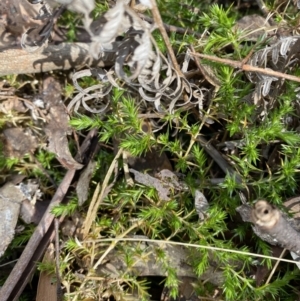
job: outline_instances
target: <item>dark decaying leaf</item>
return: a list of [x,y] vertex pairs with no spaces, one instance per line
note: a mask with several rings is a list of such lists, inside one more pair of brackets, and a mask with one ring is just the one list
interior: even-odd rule
[[39,3],[33,4],[26,0],[5,0],[0,2],[0,13],[1,17],[0,23],[4,28],[7,34],[7,41],[1,40],[0,48],[5,48],[10,45],[7,44],[13,41],[13,37],[21,37],[21,46],[29,51],[35,51],[46,42],[47,42],[52,30],[53,24],[53,16],[48,6],[41,1]]
[[27,199],[22,202],[20,213],[20,217],[24,222],[28,224],[33,223],[37,225],[39,223],[48,207],[50,201],[45,200],[36,202],[37,203],[33,204]]
[[21,36],[25,31],[32,27],[33,28],[41,26],[44,23],[40,20],[36,19],[36,17],[43,6],[42,2],[37,4],[32,5],[29,1],[25,0],[2,0],[0,3],[0,13],[1,17],[0,24],[4,25],[7,31],[13,34]]
[[44,101],[46,106],[49,110],[48,114],[46,118],[47,124],[44,129],[46,134],[48,138],[49,143],[47,149],[51,152],[55,154],[57,159],[65,168],[70,169],[74,168],[76,169],[80,169],[84,166],[77,162],[72,156],[69,149],[67,135],[70,133],[71,129],[68,122],[70,120],[60,96],[61,90],[60,84],[52,77],[48,77],[48,78],[44,80]]
[[0,112],[6,114],[11,111],[22,113],[26,112],[28,110],[24,104],[23,101],[19,100],[18,97],[12,97],[11,99],[5,100],[0,103]]
[[170,289],[165,286],[162,292],[160,301],[164,301],[170,300],[175,301],[199,301],[204,300],[196,293],[195,288],[195,286],[198,281],[195,278],[191,277],[184,276],[182,277],[178,277],[179,282],[178,293],[178,297],[174,299],[171,295]]
[[129,169],[130,172],[134,174],[135,180],[137,182],[146,186],[150,187],[154,187],[157,191],[160,199],[164,201],[169,201],[170,199],[168,195],[170,194],[172,190],[180,190],[180,191],[185,189],[185,185],[183,183],[179,182],[177,177],[174,173],[169,170],[163,170],[156,174],[156,178],[144,173],[142,173],[138,171],[133,169]]
[[4,150],[6,154],[6,156],[10,157],[23,158],[25,154],[29,154],[34,152],[38,145],[36,137],[35,137],[30,129],[25,129],[17,127],[18,128],[8,128],[3,131],[3,140]]
[[138,157],[133,156],[130,154],[127,155],[128,163],[132,168],[141,172],[142,171],[146,171],[150,174],[152,175],[162,170],[169,169],[167,170],[172,170],[172,166],[167,156],[164,152],[160,153],[161,152],[154,149],[151,149],[144,154]]
[[88,165],[86,167],[81,173],[76,187],[76,191],[78,198],[78,205],[81,206],[82,206],[85,201],[86,201],[88,197],[88,193],[90,185],[90,181],[91,179],[97,164],[95,161],[90,161]]

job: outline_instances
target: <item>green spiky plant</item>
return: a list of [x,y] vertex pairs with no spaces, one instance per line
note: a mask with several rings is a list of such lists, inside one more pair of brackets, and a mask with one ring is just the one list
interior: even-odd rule
[[[128,189],[122,179],[109,194],[100,209],[102,213],[94,227],[107,237],[118,238],[132,225],[132,220],[138,220],[138,233],[153,239],[170,240],[186,243],[196,243],[203,246],[211,246],[223,249],[237,249],[233,239],[237,236],[242,244],[247,228],[243,223],[234,229],[228,229],[226,225],[230,219],[234,219],[236,215],[235,208],[241,203],[237,192],[247,186],[253,187],[256,196],[264,197],[278,204],[295,192],[298,166],[298,146],[300,141],[297,133],[287,128],[283,121],[285,117],[294,112],[292,101],[295,87],[289,83],[284,95],[280,96],[279,106],[271,112],[265,120],[258,124],[252,120],[256,107],[239,101],[248,94],[254,86],[247,82],[242,74],[234,74],[234,69],[219,64],[209,63],[217,70],[216,75],[221,83],[220,87],[212,102],[208,117],[218,119],[218,112],[222,111],[222,118],[217,121],[224,127],[222,134],[233,138],[238,137],[243,141],[238,154],[229,155],[243,181],[238,184],[230,174],[224,175],[224,182],[216,187],[210,184],[208,178],[210,168],[213,163],[197,142],[197,138],[203,128],[203,124],[191,123],[191,114],[178,111],[164,117],[163,121],[179,120],[174,138],[169,135],[175,130],[171,121],[164,132],[156,135],[149,135],[142,131],[138,116],[139,105],[125,95],[121,98],[115,96],[111,111],[104,121],[94,117],[81,116],[72,120],[71,124],[79,130],[97,127],[100,132],[100,140],[108,144],[114,135],[122,135],[120,146],[134,155],[140,155],[152,146],[168,152],[173,160],[176,171],[187,175],[185,180],[189,188],[187,192],[175,193],[167,204],[160,201],[154,190],[138,185]],[[264,300],[267,296],[276,299],[280,296],[286,299],[288,283],[300,274],[295,270],[287,271],[272,282],[257,288],[253,280],[246,275],[253,259],[244,255],[235,255],[225,252],[214,252],[225,277],[223,292],[226,300]],[[232,28],[236,20],[233,15],[229,16],[230,11],[215,5],[197,19],[199,28],[208,28],[211,33],[202,51],[222,55],[222,50],[229,45],[233,46],[232,59],[243,59],[252,47],[240,47],[242,34]],[[260,151],[261,145],[271,143],[278,140],[282,141],[282,153],[284,160],[264,177],[258,165],[261,157]],[[210,201],[209,218],[200,224],[193,208],[193,193],[196,188],[206,192]],[[172,297],[177,295],[179,281],[176,277],[176,271],[167,270],[169,263],[161,249],[158,258],[166,269],[166,285],[171,291]],[[196,251],[201,255],[191,260],[196,274],[201,275],[209,265],[208,251],[200,248]],[[126,257],[129,270],[139,252],[133,255],[126,243],[122,243],[120,247],[125,255],[128,251],[131,257]],[[118,208],[117,224],[112,224],[107,220],[108,208]],[[256,250],[266,255],[270,255],[270,249],[267,244],[258,239]],[[79,245],[72,241],[73,250],[80,250]],[[223,239],[229,232],[233,233],[231,240]],[[245,262],[240,268],[231,262]],[[195,47],[201,49],[202,42]],[[105,248],[98,251],[103,254]],[[125,277],[134,277],[128,273]],[[265,262],[270,266],[271,260]],[[241,251],[249,250],[242,247]],[[198,288],[202,293],[204,288]],[[120,91],[115,91],[115,95]]]
[[[149,250],[143,243],[143,238],[181,243],[190,248],[189,261],[196,275],[200,277],[211,263],[211,253],[224,276],[224,281],[220,288],[223,300],[293,300],[289,284],[299,278],[299,274],[293,265],[281,270],[269,283],[256,287],[255,282],[249,275],[250,266],[254,264],[254,258],[242,253],[249,251],[270,255],[270,246],[253,236],[254,243],[247,246],[246,236],[251,231],[250,226],[240,222],[233,228],[230,221],[236,222],[236,208],[241,202],[239,196],[240,190],[251,187],[253,198],[262,197],[280,205],[285,198],[295,195],[297,187],[299,164],[299,135],[283,121],[294,113],[295,84],[287,82],[283,92],[279,97],[278,104],[262,122],[253,119],[256,107],[240,101],[254,88],[242,73],[224,65],[204,61],[212,67],[220,84],[208,108],[204,109],[204,116],[214,119],[217,130],[209,131],[202,122],[196,121],[192,113],[179,110],[164,116],[161,122],[167,122],[163,131],[156,134],[143,132],[139,114],[139,102],[133,97],[117,89],[113,89],[110,110],[104,119],[93,115],[74,115],[71,124],[78,132],[95,128],[99,129],[99,138],[104,147],[95,159],[97,163],[96,171],[90,185],[90,200],[98,182],[102,183],[114,156],[112,152],[113,138],[118,137],[120,146],[134,156],[140,156],[152,147],[168,153],[176,172],[185,174],[186,191],[173,191],[168,202],[161,201],[155,189],[138,184],[130,188],[121,175],[99,207],[99,212],[87,239],[68,239],[61,254],[61,271],[67,300],[113,296],[117,299],[126,298],[127,293],[137,292],[141,300],[150,299],[147,289],[151,284],[133,274],[136,262],[149,260]],[[165,21],[183,27],[187,26],[202,33],[206,28],[210,33],[206,40],[197,42],[188,36],[171,35],[172,44],[179,51],[184,50],[187,44],[193,42],[195,49],[206,53],[238,59],[245,57],[254,45],[242,45],[241,33],[233,29],[237,14],[232,7],[227,9],[208,3],[200,7],[197,1],[159,1],[160,10]],[[207,137],[213,139],[215,134],[223,136],[219,140],[237,140],[242,142],[235,153],[227,153],[227,159],[231,161],[242,180],[240,184],[233,175],[217,171],[219,168],[201,146],[198,136],[208,132]],[[157,261],[161,264],[165,277],[165,284],[173,298],[177,296],[180,280],[177,276],[177,271],[170,267],[172,258],[168,258],[163,248],[157,247],[155,253]],[[110,249],[115,250],[128,268],[119,272],[114,280],[97,275],[97,267],[104,263]],[[272,145],[275,141],[280,141],[280,163],[268,169],[260,166],[263,145]],[[202,191],[210,202],[206,220],[200,222],[194,207],[194,194],[196,189]],[[88,206],[77,208],[75,196],[68,205],[62,205],[52,209],[55,215],[71,215],[77,209],[84,214]],[[36,155],[40,163],[58,177],[62,174],[49,165],[54,158],[43,151]],[[194,288],[200,296],[212,296],[213,286],[203,281]],[[140,244],[133,246],[132,242],[122,242],[125,233],[140,236]],[[210,180],[214,172],[224,179],[220,185],[213,185]],[[15,168],[19,163],[5,158],[2,165],[9,169]],[[74,92],[71,85],[65,89],[66,99]],[[86,78],[81,84],[87,87],[94,81]],[[70,27],[69,39],[74,40],[74,27]],[[72,15],[66,15],[66,24],[73,22]],[[54,270],[53,267],[41,266],[41,270]],[[104,5],[98,7],[100,14],[104,11]],[[266,264],[271,268],[271,260],[265,259]],[[228,250],[240,250],[240,254],[232,253]],[[230,53],[225,52],[228,46],[232,47]],[[192,248],[190,244],[196,244],[200,248]],[[162,42],[157,35],[158,44]],[[175,126],[172,120],[178,121]],[[217,251],[212,248],[222,249]]]

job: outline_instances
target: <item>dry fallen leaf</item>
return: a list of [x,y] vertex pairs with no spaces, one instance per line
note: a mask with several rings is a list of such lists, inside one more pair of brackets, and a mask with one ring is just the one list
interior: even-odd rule
[[[0,49],[15,46],[19,46],[21,42],[16,40],[22,36],[23,42],[29,42],[29,45],[34,46],[41,44],[46,40],[50,34],[52,28],[51,23],[52,14],[47,9],[43,2],[43,1],[33,4],[26,0],[2,0],[0,4],[0,28],[1,34]],[[48,23],[50,26],[46,27]],[[45,30],[46,28],[46,32],[42,32]]]
[[[169,258],[169,266],[177,271],[177,277],[187,277],[207,281],[218,286],[224,282],[224,276],[221,270],[216,269],[215,263],[208,266],[204,273],[197,277],[190,264],[188,259],[190,256],[190,251],[185,247],[177,245],[163,244],[156,243],[155,241],[145,243],[142,240],[137,242],[126,242],[132,246],[132,249],[144,249],[148,255],[146,258],[138,258],[135,254],[133,258],[135,262],[134,270],[131,272],[140,277],[149,276],[160,276],[164,277],[166,274],[165,270],[161,263],[158,259],[156,254],[158,249],[162,249],[165,254],[166,258]],[[95,274],[99,277],[109,277],[114,279],[120,277],[129,267],[120,250],[114,249],[106,255],[106,261],[95,270]],[[132,236],[135,238],[141,238],[138,236]],[[212,263],[215,258],[212,256]]]
[[90,161],[86,168],[83,170],[80,176],[76,187],[76,191],[78,198],[78,205],[81,206],[82,206],[85,201],[87,200],[88,196],[89,184],[97,164],[95,161]]
[[255,14],[251,15],[248,15],[243,17],[239,20],[237,21],[235,26],[233,27],[237,30],[244,31],[248,33],[246,36],[246,40],[256,41],[260,37],[264,34],[272,32],[271,31],[271,26],[267,19],[259,15]]
[[25,154],[32,153],[34,152],[38,145],[36,137],[35,137],[30,129],[25,129],[17,127],[18,128],[8,128],[3,131],[3,140],[4,150],[7,157],[11,157],[22,158]]
[[46,107],[49,111],[49,112],[46,118],[47,124],[44,129],[46,134],[48,138],[49,143],[47,149],[52,153],[56,154],[57,159],[65,168],[70,169],[80,169],[84,166],[77,162],[72,156],[69,149],[68,143],[67,134],[71,132],[71,129],[69,125],[69,117],[64,107],[64,105],[61,99],[61,88],[59,82],[52,77],[49,77],[44,80],[43,85],[44,89],[43,90],[44,100]]
[[28,110],[24,104],[23,101],[19,100],[18,97],[14,96],[15,97],[12,97],[7,100],[2,101],[0,104],[0,112],[6,114],[11,111],[19,112],[20,113],[24,113]]
[[20,189],[10,182],[9,182],[0,188],[0,257],[1,257],[12,240],[14,236],[15,230],[19,215],[21,203],[26,198],[20,190]]
[[203,193],[198,190],[196,190],[195,193],[195,197],[194,199],[196,212],[197,212],[200,219],[200,220],[204,220],[205,216],[207,216],[207,211],[209,207],[208,201],[207,200]]
[[171,190],[184,190],[185,188],[184,184],[179,182],[176,175],[172,172],[169,170],[163,170],[158,174],[160,178],[158,179],[147,174],[143,173],[140,172],[134,169],[129,169],[130,172],[134,174],[135,180],[137,182],[144,185],[149,187],[153,187],[156,189],[161,200],[165,201],[169,201],[170,199],[168,195],[170,194]]

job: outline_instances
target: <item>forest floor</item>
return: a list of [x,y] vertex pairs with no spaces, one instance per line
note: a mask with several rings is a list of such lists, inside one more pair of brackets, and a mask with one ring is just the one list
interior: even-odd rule
[[[95,1],[91,0],[49,1],[5,0],[0,3],[0,176],[0,301],[16,300],[234,300],[300,300],[299,269],[297,265],[298,237],[300,144],[299,35],[300,14],[297,1],[204,1],[191,0],[145,1]],[[274,231],[278,218],[286,219],[289,224]]]

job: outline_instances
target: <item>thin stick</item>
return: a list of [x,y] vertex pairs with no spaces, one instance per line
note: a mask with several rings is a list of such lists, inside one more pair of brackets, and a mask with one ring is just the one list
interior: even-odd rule
[[286,251],[286,249],[283,249],[283,250],[280,255],[279,258],[279,260],[277,260],[267,280],[265,284],[266,285],[270,282],[272,277],[276,270],[280,262],[280,258],[281,260],[284,255]]
[[101,243],[106,242],[117,241],[119,242],[124,241],[153,242],[151,243],[161,244],[178,245],[188,247],[203,249],[206,249],[214,251],[219,251],[249,256],[268,259],[274,260],[278,260],[284,262],[297,264],[299,261],[292,260],[280,258],[272,256],[270,256],[254,253],[249,252],[223,248],[204,245],[188,243],[184,243],[180,242],[172,241],[157,240],[144,238],[122,238],[116,237],[118,238],[108,238],[92,240],[86,240],[83,242],[88,243],[93,243],[97,242]]
[[280,72],[275,71],[271,69],[262,68],[253,66],[251,65],[241,63],[243,62],[226,59],[219,58],[214,56],[196,53],[191,53],[191,55],[202,58],[217,62],[234,67],[234,68],[238,68],[244,71],[249,72],[256,72],[264,74],[270,76],[291,80],[296,82],[300,82],[300,78],[296,76],[291,75]]
[[89,52],[90,47],[90,43],[62,43],[58,45],[50,45],[33,53],[29,53],[25,50],[21,49],[13,49],[13,48],[0,52],[0,76],[12,74],[18,74],[37,73],[55,70],[67,70],[73,68],[87,65],[90,66],[110,66],[114,65],[114,54],[117,50],[117,46],[113,48],[110,52],[105,52],[105,56],[97,60],[92,57]]
[[176,57],[172,48],[171,45],[169,38],[163,23],[155,0],[151,0],[152,8],[152,12],[154,20],[158,27],[164,40],[166,46],[172,62],[174,69],[177,71],[179,75],[183,77],[183,75],[177,62]]

